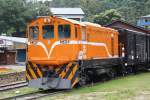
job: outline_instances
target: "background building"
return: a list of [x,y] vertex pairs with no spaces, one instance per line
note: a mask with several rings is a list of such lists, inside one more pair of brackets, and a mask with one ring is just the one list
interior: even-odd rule
[[15,57],[16,53],[13,49],[13,42],[4,40],[1,39],[0,42],[0,64],[15,64]]
[[150,30],[148,30],[144,28],[134,25],[125,21],[119,20],[115,20],[117,21],[114,21],[111,23],[107,25],[104,26],[107,27],[108,27],[116,29],[125,29],[138,32],[143,33],[150,34]]
[[82,9],[80,8],[50,8],[50,10],[54,16],[66,18],[72,19],[80,21],[82,21],[84,17],[84,13]]
[[137,25],[139,26],[150,30],[150,15],[146,15],[148,16],[142,16],[138,21]]
[[0,64],[13,64],[23,62],[27,61],[26,60],[26,43],[27,39],[25,38],[12,37],[4,36],[0,36]]

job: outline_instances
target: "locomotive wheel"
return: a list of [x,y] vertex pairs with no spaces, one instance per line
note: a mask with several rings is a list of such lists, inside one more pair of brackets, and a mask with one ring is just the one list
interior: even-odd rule
[[111,79],[110,78],[108,75],[108,74],[104,73],[106,74],[102,74],[100,77],[102,82],[105,82]]
[[87,84],[90,79],[89,79],[88,75],[84,74],[82,74],[79,80],[79,84],[78,82],[79,86],[83,86]]
[[111,78],[115,78],[116,77],[116,73],[114,69],[111,69],[108,74],[109,77]]
[[82,78],[80,78],[79,82],[79,86],[83,86],[86,85],[86,77],[84,76],[82,76]]

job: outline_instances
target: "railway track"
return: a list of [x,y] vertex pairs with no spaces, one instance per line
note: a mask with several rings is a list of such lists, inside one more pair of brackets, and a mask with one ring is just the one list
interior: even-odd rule
[[[71,90],[43,90],[35,92],[24,94],[14,96],[10,97],[2,98],[0,100],[34,100],[42,98],[48,96],[52,96],[59,93],[70,92],[74,90],[76,90],[76,88],[75,88]],[[91,83],[84,86],[82,86],[82,88],[85,87],[90,87],[95,85],[98,84],[105,82],[107,81],[99,81],[97,82]],[[116,77],[115,79],[121,78],[121,75],[120,77]],[[0,87],[2,87],[1,85]]]
[[33,100],[48,96],[53,95],[60,93],[62,93],[67,90],[49,90],[43,91],[45,90],[42,91],[34,92],[26,94],[14,96],[12,97],[4,98],[0,99],[1,100]]
[[[35,92],[25,94],[13,96],[14,97],[8,97],[0,99],[1,100],[34,100],[49,96],[53,96],[53,95],[66,92],[70,92],[77,89],[78,88],[75,88],[71,90],[43,90]],[[84,86],[81,87],[87,87],[94,86],[92,84],[88,84]],[[94,84],[96,84],[95,82]],[[98,82],[97,83],[98,85]]]
[[0,92],[14,89],[27,86],[27,82],[25,81],[19,81],[21,82],[17,82],[10,84],[4,85],[0,85]]

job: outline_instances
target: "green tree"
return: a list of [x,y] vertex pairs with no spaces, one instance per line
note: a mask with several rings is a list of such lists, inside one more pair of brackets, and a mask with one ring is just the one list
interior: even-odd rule
[[105,12],[98,14],[100,15],[95,15],[94,20],[94,22],[99,24],[104,25],[111,23],[113,20],[120,20],[121,18],[121,14],[116,11],[118,10],[112,9],[108,10],[105,11]]
[[52,5],[51,3],[51,7],[79,7],[80,5],[80,0],[53,0]]
[[146,5],[145,10],[147,14],[150,14],[150,0],[148,0],[146,3]]
[[93,15],[98,14],[96,13],[100,11],[98,11],[99,9],[99,2],[96,1],[98,0],[80,0],[81,7],[84,11],[85,12],[85,16],[88,20],[89,21],[93,21]]
[[26,25],[28,21],[29,21],[35,17],[37,16],[50,15],[49,7],[48,7],[43,3],[39,2],[33,3],[35,2],[26,2],[26,0],[0,0],[0,34],[3,33],[10,34],[14,32],[17,32],[25,30]]

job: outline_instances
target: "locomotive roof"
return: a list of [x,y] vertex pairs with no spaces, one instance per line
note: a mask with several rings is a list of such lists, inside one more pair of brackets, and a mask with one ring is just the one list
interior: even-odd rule
[[66,18],[60,18],[62,19],[70,22],[74,24],[77,24],[83,26],[89,26],[87,25],[100,28],[104,28],[115,31],[117,30],[110,28],[101,26],[101,25],[95,23],[87,22],[81,22],[74,20]]
[[[133,33],[132,34],[145,35],[147,34],[145,33],[136,31],[128,29],[122,28],[118,28],[119,31],[125,31]],[[149,34],[146,35],[149,36]]]
[[[95,23],[87,22],[82,22],[71,19],[61,17],[57,17],[58,19],[62,19],[71,23],[76,24],[83,26],[91,26],[99,28],[103,28],[113,31],[117,31],[117,30],[110,28],[101,26],[101,25]],[[39,16],[35,19],[46,18],[51,17],[49,16]],[[36,20],[32,20],[31,22],[35,21]]]
[[60,18],[62,19],[70,22],[74,24],[77,24],[82,26],[86,26],[86,25],[78,21],[66,18]]
[[101,27],[101,25],[95,23],[87,22],[80,22],[86,25],[94,26],[97,27]]
[[101,25],[95,23],[87,22],[81,22],[74,20],[66,18],[60,18],[70,22],[74,24],[78,24],[82,26],[87,26],[88,25],[97,27],[101,27]]

